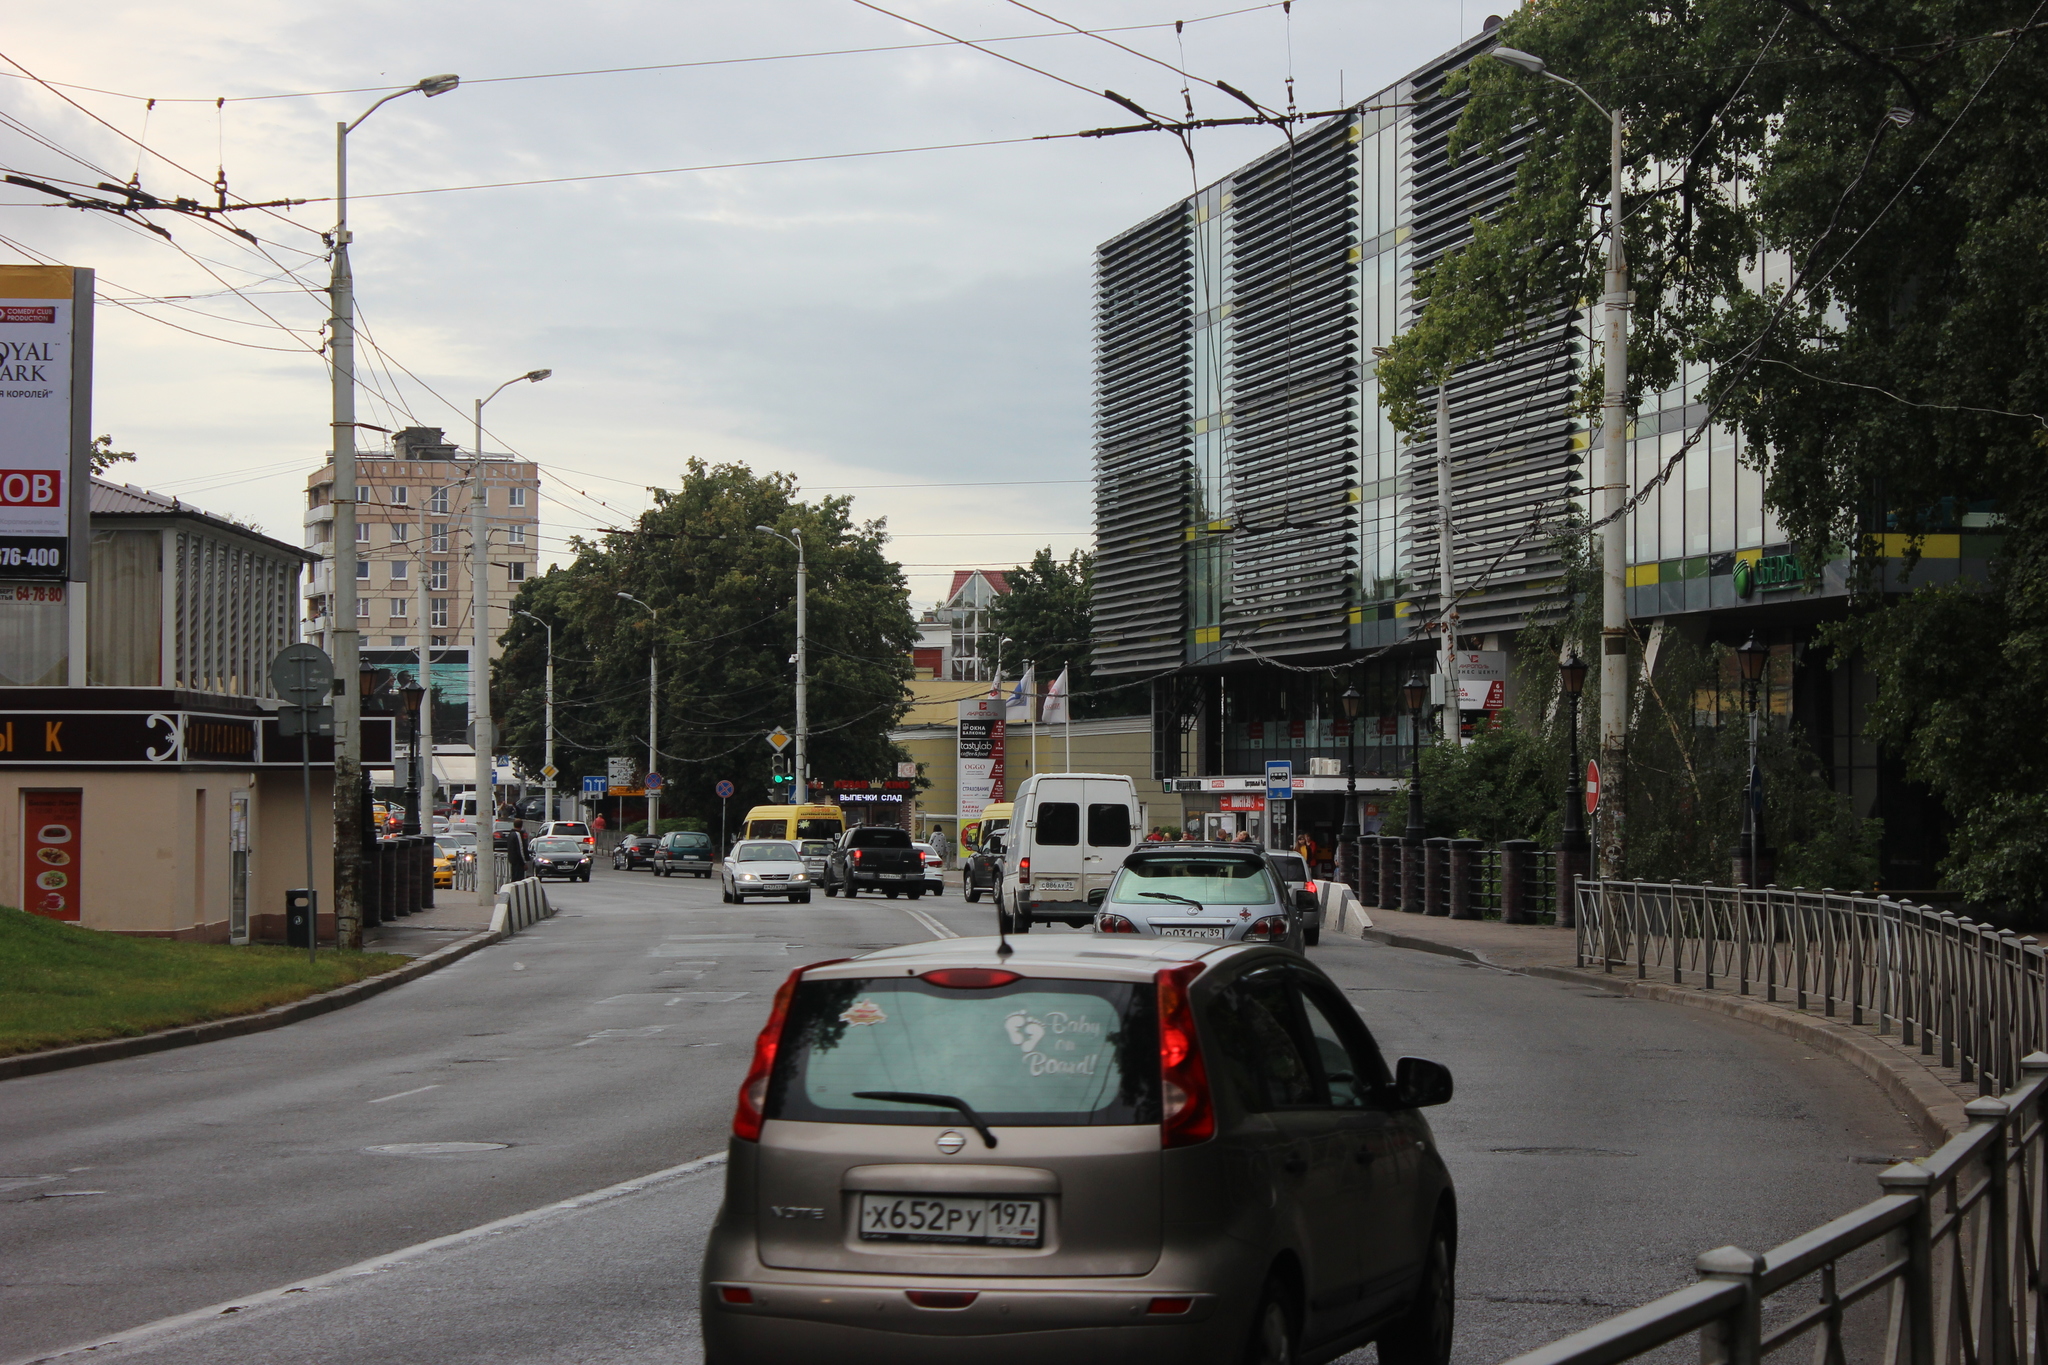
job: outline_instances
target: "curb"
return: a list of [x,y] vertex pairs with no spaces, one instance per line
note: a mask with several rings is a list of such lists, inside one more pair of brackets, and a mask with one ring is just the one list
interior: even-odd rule
[[0,1081],[231,1038],[274,1029],[346,1007],[427,974],[501,939],[502,934],[479,931],[386,973],[256,1013],[180,1027],[134,1037],[119,1038],[0,1058]]
[[1645,980],[1618,979],[1608,974],[1575,968],[1535,965],[1519,968],[1502,966],[1476,951],[1383,930],[1366,929],[1360,937],[1385,945],[1457,958],[1507,972],[1604,990],[1614,994],[1700,1008],[1780,1033],[1850,1065],[1874,1082],[1908,1117],[1931,1148],[1937,1148],[1964,1131],[1970,1123],[1962,1100],[1929,1068],[1911,1061],[1894,1047],[1845,1025],[1755,1001]]

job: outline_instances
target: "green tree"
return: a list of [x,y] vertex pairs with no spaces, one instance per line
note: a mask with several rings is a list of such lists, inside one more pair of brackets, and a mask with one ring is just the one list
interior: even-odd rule
[[94,475],[104,475],[114,464],[135,461],[137,457],[134,451],[117,451],[113,449],[113,437],[109,434],[94,437],[91,443],[90,457],[91,471]]
[[[717,780],[735,781],[739,808],[767,799],[771,750],[762,738],[778,726],[794,729],[794,549],[755,526],[802,534],[808,566],[810,764],[814,781],[891,775],[902,754],[887,734],[907,709],[913,627],[901,570],[888,559],[882,522],[853,523],[848,498],[798,501],[795,477],[690,460],[679,488],[654,490],[654,506],[630,530],[576,543],[575,561],[529,580],[515,605],[555,627],[557,764],[568,786],[576,773],[601,771],[608,755],[645,758],[649,651],[660,653],[659,717],[664,817],[718,818]],[[539,770],[544,749],[545,631],[533,620],[515,615],[494,671],[493,704],[507,747],[529,771]],[[645,609],[618,597],[624,591],[660,610],[658,626]]]
[[1035,553],[1029,565],[1011,569],[1006,575],[1009,592],[997,598],[991,612],[991,627],[983,648],[991,669],[997,661],[997,641],[1007,637],[1009,643],[1000,647],[1003,665],[1015,676],[1026,659],[1034,662],[1041,691],[1067,667],[1074,701],[1073,717],[1130,714],[1147,706],[1144,691],[1129,687],[1097,692],[1090,663],[1093,553],[1075,549],[1062,561],[1046,546]]
[[[2005,521],[2005,549],[1989,585],[1870,601],[1832,642],[1867,656],[1879,681],[1876,734],[1942,797],[1958,824],[1947,874],[1978,898],[2040,902],[2045,899],[2036,794],[2048,786],[2048,735],[1996,719],[2048,687],[2048,463],[2041,459],[2048,386],[2048,66],[2034,6],[1993,0],[1555,0],[1522,8],[1498,31],[1501,44],[1533,52],[1625,116],[1630,184],[1624,227],[1635,298],[1629,370],[1639,392],[1668,386],[1694,365],[1712,366],[1704,391],[1719,420],[1738,426],[1767,480],[1767,496],[1814,565],[1846,549],[1869,587],[1883,531],[1908,537],[1954,528],[1959,509],[1995,502]],[[1495,155],[1515,141],[1526,147],[1512,196],[1465,247],[1417,275],[1423,315],[1380,367],[1397,425],[1420,425],[1434,373],[1490,351],[1558,300],[1599,299],[1608,167],[1608,123],[1568,87],[1482,60],[1447,84],[1448,95],[1469,99],[1452,144],[1456,155]],[[1929,661],[1915,651],[1937,643],[1973,652]],[[1599,376],[1588,369],[1586,414]]]

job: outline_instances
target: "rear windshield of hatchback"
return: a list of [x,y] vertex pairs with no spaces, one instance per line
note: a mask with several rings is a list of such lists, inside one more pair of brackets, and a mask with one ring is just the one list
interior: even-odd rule
[[573,838],[549,836],[533,840],[532,851],[537,854],[554,856],[559,855],[580,855],[584,852],[580,841]]
[[1161,897],[1177,897],[1197,901],[1204,905],[1259,905],[1277,899],[1271,878],[1262,862],[1229,856],[1188,856],[1135,858],[1121,870],[1111,890],[1110,901],[1158,910],[1177,903]]
[[964,1116],[948,1108],[859,1097],[862,1093],[897,1092],[948,1095],[968,1103],[990,1126],[1096,1126],[1158,1123],[1159,1066],[1153,983],[1033,979],[977,990],[948,989],[911,977],[804,982],[795,993],[768,1098],[766,1116],[788,1120],[910,1126],[960,1126]]

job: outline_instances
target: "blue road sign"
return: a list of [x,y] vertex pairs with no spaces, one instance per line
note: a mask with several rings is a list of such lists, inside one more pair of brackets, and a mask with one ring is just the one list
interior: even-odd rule
[[581,778],[582,794],[586,797],[602,798],[608,794],[607,778],[603,775],[590,776],[586,775]]
[[1292,799],[1293,793],[1292,763],[1288,760],[1268,760],[1265,765],[1267,789],[1266,794],[1268,801]]
[[666,782],[662,774],[650,771],[645,776],[643,783],[643,789],[651,793],[659,791]]
[[715,794],[722,799],[727,799],[734,795],[735,785],[729,780],[719,780],[715,787]]

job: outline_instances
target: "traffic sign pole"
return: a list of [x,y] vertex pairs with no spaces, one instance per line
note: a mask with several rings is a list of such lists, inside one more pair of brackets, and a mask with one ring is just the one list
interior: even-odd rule
[[271,681],[290,708],[298,711],[301,754],[309,962],[317,961],[317,896],[310,775],[310,746],[316,727],[316,718],[325,698],[331,694],[334,671],[332,660],[316,646],[303,642],[286,647],[271,664]]

